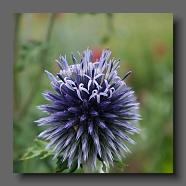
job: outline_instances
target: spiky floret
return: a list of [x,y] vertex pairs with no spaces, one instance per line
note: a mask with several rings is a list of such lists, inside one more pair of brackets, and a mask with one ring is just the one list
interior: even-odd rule
[[121,159],[129,150],[126,144],[134,142],[129,136],[140,131],[135,125],[136,121],[140,119],[140,115],[138,113],[138,104],[133,90],[128,87],[124,81],[130,72],[125,75],[124,78],[120,78],[117,73],[117,70],[119,66],[119,60],[110,59],[111,52],[107,49],[103,50],[100,58],[93,63],[92,60],[92,51],[88,49],[81,54],[79,63],[75,56],[72,54],[73,65],[69,65],[67,61],[66,57],[60,56],[57,62],[60,68],[60,72],[55,76],[46,70],[46,72],[51,82],[54,92],[48,91],[43,93],[44,97],[51,102],[49,104],[38,106],[41,110],[48,113],[48,116],[40,119],[36,121],[39,126],[48,126],[45,130],[39,134],[39,138],[49,141],[47,147],[53,149],[54,158],[60,157],[61,161],[67,161],[69,169],[72,165],[72,163],[76,162],[78,166],[88,164],[93,170],[97,165],[97,159],[102,160],[108,167],[116,159]]

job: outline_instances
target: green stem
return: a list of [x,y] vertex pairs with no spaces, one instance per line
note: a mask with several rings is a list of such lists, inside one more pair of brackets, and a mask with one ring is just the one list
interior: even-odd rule
[[111,13],[107,13],[107,18],[108,24],[107,22],[108,26],[109,35],[112,35],[114,30],[113,19],[113,14]]
[[18,112],[16,111],[19,110],[19,106],[20,106],[18,98],[19,93],[20,93],[18,85],[18,74],[16,68],[16,63],[18,59],[19,43],[19,31],[21,19],[21,14],[16,14],[15,17],[15,27],[14,44],[14,56],[13,73],[13,81],[14,85],[13,83],[14,89],[14,112]]
[[102,44],[107,44],[109,42],[112,35],[114,31],[113,18],[113,14],[112,13],[108,13],[106,14],[107,24],[107,32],[104,36],[101,41]]
[[55,21],[56,15],[57,14],[50,14],[49,18],[49,22],[46,35],[45,38],[45,42],[47,46],[47,47],[43,49],[40,55],[40,60],[41,64],[39,72],[36,77],[36,81],[33,88],[32,89],[27,99],[24,104],[20,110],[19,114],[18,115],[17,119],[20,119],[25,115],[29,108],[32,102],[36,95],[37,91],[39,88],[41,83],[43,72],[47,64],[48,54],[49,48],[48,46],[50,42],[53,29]]

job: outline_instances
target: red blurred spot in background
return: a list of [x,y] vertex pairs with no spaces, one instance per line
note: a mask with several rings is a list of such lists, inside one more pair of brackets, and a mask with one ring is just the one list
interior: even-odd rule
[[167,47],[165,43],[163,42],[158,42],[154,44],[153,48],[153,52],[155,56],[161,57],[165,55],[167,50]]
[[96,60],[100,58],[102,50],[99,48],[93,48],[92,51],[93,51],[92,54],[92,61],[93,63],[97,61]]
[[57,14],[61,19],[63,17],[65,13],[59,13]]

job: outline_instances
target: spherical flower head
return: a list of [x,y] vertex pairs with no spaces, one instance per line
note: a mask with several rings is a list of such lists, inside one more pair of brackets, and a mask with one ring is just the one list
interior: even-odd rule
[[69,169],[75,161],[78,167],[85,165],[89,165],[92,169],[96,168],[98,160],[103,162],[108,166],[112,165],[114,160],[121,160],[129,150],[126,143],[135,143],[129,136],[140,131],[136,126],[136,121],[140,120],[140,115],[138,113],[138,104],[133,90],[128,87],[124,81],[130,72],[125,75],[124,78],[120,78],[117,73],[117,69],[119,68],[119,60],[110,59],[111,52],[107,49],[103,50],[100,58],[93,63],[92,60],[92,51],[87,48],[80,56],[79,62],[73,54],[72,55],[73,64],[69,66],[66,57],[60,56],[57,62],[60,68],[60,72],[55,76],[46,70],[46,72],[51,82],[51,85],[54,91],[48,91],[43,93],[44,97],[51,103],[49,104],[38,106],[41,110],[48,113],[48,116],[40,119],[36,121],[39,126],[46,126],[44,131],[39,134],[39,138],[41,138],[48,141],[47,149],[52,149],[55,158],[60,158],[61,162],[67,161]]

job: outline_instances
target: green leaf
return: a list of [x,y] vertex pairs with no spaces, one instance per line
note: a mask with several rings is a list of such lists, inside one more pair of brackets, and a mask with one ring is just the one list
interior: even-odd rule
[[99,155],[97,156],[98,160],[103,164],[101,166],[100,164],[99,171],[101,173],[107,173],[108,172],[108,168],[106,164],[100,156]]
[[31,159],[36,157],[40,157],[38,158],[42,159],[46,158],[52,154],[51,151],[47,151],[45,148],[45,147],[47,143],[47,142],[37,139],[35,139],[33,145],[27,149],[25,153],[20,159],[21,160],[26,160]]
[[57,164],[56,172],[58,173],[66,171],[64,172],[67,173],[74,173],[77,169],[78,165],[77,160],[73,162],[71,168],[68,170],[67,171],[68,167],[68,160],[66,160],[63,162],[61,161],[61,157],[58,157]]
[[102,169],[105,174],[107,172],[107,168],[105,163],[103,161],[102,164]]
[[68,161],[67,160],[63,162],[61,161],[61,157],[58,157],[57,164],[56,173],[58,173],[62,172],[67,169],[68,169]]
[[78,161],[74,162],[70,170],[69,169],[69,173],[71,173],[75,172],[78,166],[77,162]]

